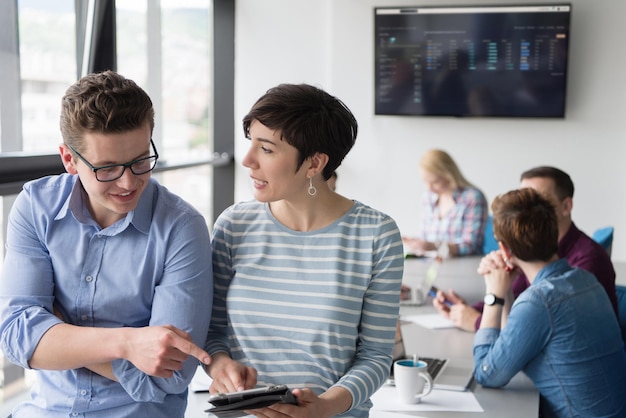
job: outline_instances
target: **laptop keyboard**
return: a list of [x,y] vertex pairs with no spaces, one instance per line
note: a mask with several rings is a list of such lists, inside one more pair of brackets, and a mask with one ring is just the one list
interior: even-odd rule
[[420,357],[419,359],[427,363],[427,371],[434,380],[442,369],[446,361],[445,359],[440,359],[424,357]]

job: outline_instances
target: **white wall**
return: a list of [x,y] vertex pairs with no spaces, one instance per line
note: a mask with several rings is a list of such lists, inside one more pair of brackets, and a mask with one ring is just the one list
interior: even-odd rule
[[[237,201],[252,198],[247,171],[239,163],[248,146],[243,136],[240,121],[256,99],[270,87],[283,82],[316,84],[343,100],[354,113],[359,123],[359,133],[355,147],[339,169],[338,191],[383,211],[394,217],[403,233],[414,233],[420,216],[419,197],[425,189],[418,176],[417,161],[425,150],[436,147],[446,149],[455,159],[468,179],[480,187],[490,201],[498,194],[517,187],[520,173],[526,169],[539,165],[554,165],[569,173],[576,185],[574,219],[578,226],[590,234],[597,227],[612,225],[616,228],[612,259],[626,262],[626,166],[623,162],[625,155],[626,112],[625,49],[622,44],[626,38],[626,2],[622,0],[573,0],[566,118],[557,120],[535,119],[473,119],[430,117],[374,116],[373,7],[444,4],[441,0],[402,1],[394,0],[238,0],[236,11],[236,134],[236,158],[238,166],[235,197]],[[476,4],[475,0],[456,0],[448,4]],[[503,4],[503,0],[481,2],[487,4]]]

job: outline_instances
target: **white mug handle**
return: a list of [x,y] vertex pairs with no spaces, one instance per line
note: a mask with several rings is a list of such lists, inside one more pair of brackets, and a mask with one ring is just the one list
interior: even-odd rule
[[420,372],[419,375],[426,380],[426,383],[425,383],[423,392],[419,394],[416,394],[416,398],[420,399],[425,396],[432,392],[433,386],[433,382],[432,378],[428,372]]

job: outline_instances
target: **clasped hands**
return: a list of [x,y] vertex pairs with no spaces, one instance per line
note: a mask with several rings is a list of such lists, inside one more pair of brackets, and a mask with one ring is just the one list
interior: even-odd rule
[[495,250],[484,256],[479,264],[477,272],[483,276],[485,281],[486,293],[492,293],[500,297],[504,297],[510,291],[512,282],[518,273],[518,269],[514,263],[514,259],[508,257],[504,250]]
[[[511,286],[513,280],[518,273],[517,269],[510,259],[509,260],[501,250],[496,250],[484,256],[481,260],[478,267],[477,272],[484,276],[486,288],[486,293],[493,293],[501,297],[507,294]],[[457,327],[467,331],[474,332],[476,328],[476,323],[481,314],[481,312],[466,303],[466,301],[452,290],[447,293],[439,290],[435,298],[433,298],[433,305],[443,316],[447,318]]]

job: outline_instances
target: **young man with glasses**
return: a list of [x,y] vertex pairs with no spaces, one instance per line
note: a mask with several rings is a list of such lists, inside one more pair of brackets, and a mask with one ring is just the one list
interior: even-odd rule
[[206,220],[192,206],[168,191],[150,176],[159,156],[151,137],[154,125],[154,111],[148,95],[133,82],[111,71],[86,76],[70,87],[62,99],[61,127],[64,143],[58,148],[67,173],[28,182],[13,205],[9,219],[5,260],[0,288],[0,344],[7,358],[22,367],[36,369],[39,380],[29,400],[14,408],[13,417],[56,416],[123,417],[183,417],[187,400],[187,387],[196,369],[197,359],[208,365],[211,357],[198,346],[203,344],[208,330],[213,288],[211,261],[205,257],[212,252]]

